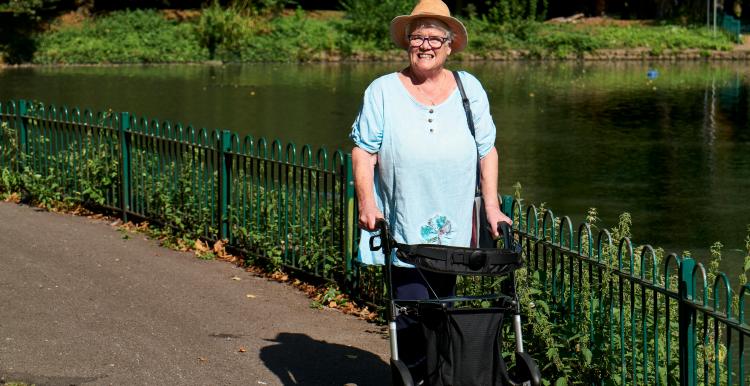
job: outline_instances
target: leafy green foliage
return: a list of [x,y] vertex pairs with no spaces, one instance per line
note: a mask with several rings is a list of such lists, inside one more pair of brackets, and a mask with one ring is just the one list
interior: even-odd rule
[[15,17],[25,17],[37,21],[40,19],[39,11],[45,7],[45,0],[11,0],[0,5],[0,13],[7,13],[11,14]]
[[36,47],[36,42],[33,36],[37,31],[41,30],[44,20],[54,14],[60,0],[11,0],[0,3],[0,62],[19,63],[26,62],[30,60]]
[[335,305],[336,307],[345,305],[348,301],[342,292],[335,286],[329,286],[312,302],[311,307],[316,308],[323,308],[327,306]]
[[498,0],[496,1],[486,1],[488,7],[488,11],[483,17],[496,24],[503,24],[514,23],[522,21],[543,21],[546,17],[548,4],[548,0]]
[[[678,302],[658,294],[642,283],[648,283],[676,294],[677,283],[676,264],[672,262],[669,276],[664,272],[665,254],[663,250],[634,245],[631,252],[628,244],[618,242],[632,236],[632,217],[624,212],[615,226],[609,230],[614,244],[597,244],[596,233],[582,235],[580,250],[585,251],[592,245],[595,257],[549,247],[544,248],[540,243],[551,243],[551,229],[538,240],[534,236],[522,238],[525,248],[527,266],[516,272],[517,288],[524,320],[524,337],[526,350],[539,362],[545,385],[569,384],[591,385],[656,384],[657,376],[660,384],[679,384],[679,361],[676,348],[680,326],[678,320]],[[737,291],[732,291],[731,300],[726,300],[723,275],[719,271],[722,254],[722,243],[715,243],[711,248],[711,255],[705,266],[705,285],[699,274],[695,282],[695,301],[700,304],[705,296],[710,306],[717,295],[720,302],[714,314],[697,310],[695,354],[698,371],[698,384],[727,384],[729,351],[726,345],[729,330],[723,322],[714,323],[715,318],[720,319],[731,302],[733,320],[737,317]],[[593,231],[597,229],[598,212],[592,207],[585,218]],[[512,340],[506,339],[503,354],[509,357],[514,349]],[[750,262],[750,227],[748,227],[747,248]],[[543,204],[536,219],[540,222],[545,213]],[[507,325],[505,337],[513,336],[512,329]],[[747,281],[744,272],[740,274],[740,285]],[[554,228],[559,229],[559,222],[555,218]],[[714,283],[719,283],[715,294]]]
[[[263,186],[258,186],[244,198],[245,203],[244,207],[249,213],[242,214],[242,208],[231,207],[233,243],[263,258],[252,263],[263,266],[270,271],[280,270],[283,266],[289,266],[325,277],[342,278],[344,273],[343,256],[338,244],[333,242],[337,235],[342,235],[344,231],[342,223],[333,224],[334,212],[325,202],[319,205],[309,202],[305,205],[296,205],[296,201],[303,197],[311,197],[314,193],[322,190],[317,186],[319,182],[314,175],[308,175],[301,184],[277,189],[267,189]],[[234,186],[241,186],[243,178],[238,176]],[[264,172],[265,164],[260,173]]]
[[208,50],[209,56],[212,60],[217,57],[217,50],[220,57],[236,55],[241,48],[241,38],[248,33],[249,24],[248,26],[249,19],[245,18],[234,8],[225,8],[220,5],[218,1],[214,1],[209,7],[203,9],[200,18],[195,27],[195,31],[202,46]]
[[206,184],[216,184],[218,179],[215,173],[198,177],[198,174],[207,174],[202,170],[205,166],[200,163],[201,151],[196,149],[182,153],[170,160],[165,160],[164,154],[160,154],[139,146],[131,150],[133,159],[133,170],[140,175],[133,181],[141,187],[136,194],[135,199],[140,202],[139,207],[148,218],[163,226],[158,236],[170,240],[176,238],[195,240],[202,236],[216,237],[218,232],[211,209],[205,202],[206,189],[196,189],[196,181],[201,177]]
[[670,25],[650,26],[641,25],[619,26],[584,26],[569,24],[549,24],[523,20],[498,24],[485,19],[473,18],[466,23],[472,37],[469,51],[481,54],[486,51],[521,50],[538,57],[560,57],[565,58],[599,50],[636,49],[644,49],[653,54],[661,54],[666,50],[679,51],[693,49],[708,51],[717,50],[729,50],[734,45],[725,34],[712,34],[709,29],[701,27],[687,27]]
[[182,23],[166,19],[155,10],[116,11],[109,15],[88,20],[80,26],[62,26],[38,37],[37,43],[38,47],[33,59],[35,63],[45,64],[53,63],[144,63],[201,61],[208,58],[208,52],[201,45],[190,23]]
[[197,255],[199,259],[204,260],[213,260],[216,258],[216,254],[212,251],[206,251],[208,252],[201,253]]
[[[333,187],[327,177],[320,179],[316,170],[307,170],[300,182],[280,187],[282,179],[268,175],[272,162],[247,156],[241,159],[245,167],[236,167],[232,180],[234,195],[228,209],[230,214],[230,234],[232,245],[249,251],[273,272],[287,265],[327,278],[342,279],[345,268],[340,245],[345,226],[338,219],[340,207],[334,209],[331,200],[341,195],[340,187]],[[48,132],[39,130],[44,114],[41,105],[32,104],[26,120],[29,136],[28,151],[20,152],[16,132],[4,121],[0,135],[0,194],[28,197],[29,202],[48,208],[61,206],[120,207],[120,144],[117,131],[111,129],[113,121],[111,112],[92,118],[96,125],[72,125],[66,135],[53,131]],[[129,155],[130,185],[130,209],[157,225],[149,228],[151,235],[182,249],[199,239],[217,240],[219,236],[217,193],[219,180],[214,161],[215,151],[204,146],[184,146],[178,151],[165,151],[169,145],[160,139],[142,135],[148,128],[137,126],[131,130]],[[259,178],[271,178],[273,186],[252,184]],[[293,168],[287,168],[285,181],[295,181]],[[216,252],[206,249],[201,258],[216,258]],[[298,203],[301,197],[307,197],[307,206]],[[257,163],[263,164],[257,169],[251,166]]]
[[[413,4],[404,0],[342,0],[345,16],[319,17],[299,9],[293,12],[279,12],[289,4],[285,0],[262,1],[238,0],[227,6],[212,2],[202,10],[200,17],[179,22],[167,19],[159,12],[152,10],[119,11],[89,19],[77,26],[55,25],[48,31],[37,36],[26,46],[35,51],[33,58],[34,63],[121,63],[190,62],[214,59],[231,62],[336,60],[349,57],[392,58],[397,52],[390,39],[389,25],[394,16],[409,13]],[[652,54],[660,54],[668,50],[698,49],[706,55],[714,50],[729,50],[734,44],[725,34],[715,34],[705,28],[670,25],[631,25],[627,26],[552,24],[538,22],[547,6],[543,3],[526,0],[505,0],[493,3],[488,14],[470,17],[464,20],[470,35],[470,44],[465,54],[481,56],[512,50],[534,57],[566,58],[604,49],[643,49]]]
[[[80,149],[74,144],[61,151],[50,152],[50,138],[40,137],[33,140],[27,153],[20,152],[16,131],[3,121],[3,134],[0,138],[0,156],[4,159],[16,159],[17,165],[7,164],[0,168],[0,193],[19,193],[22,199],[46,208],[79,204],[104,206],[108,194],[114,189],[118,176],[119,161],[111,156],[112,152],[107,142],[101,138]],[[28,122],[33,126],[36,121],[32,119]],[[34,107],[31,107],[30,115],[34,115]]]
[[399,15],[409,14],[413,6],[413,2],[402,0],[341,0],[341,4],[346,12],[346,18],[348,22],[344,28],[351,36],[351,38],[367,42],[372,42],[374,46],[380,49],[384,49],[393,48],[390,38],[390,23],[393,18]]
[[250,33],[246,34],[242,37],[241,50],[237,58],[228,58],[233,60],[250,61],[308,61],[325,59],[337,55],[346,50],[346,38],[339,29],[340,22],[334,22],[312,18],[302,10],[297,10],[291,15],[274,19],[257,21]]

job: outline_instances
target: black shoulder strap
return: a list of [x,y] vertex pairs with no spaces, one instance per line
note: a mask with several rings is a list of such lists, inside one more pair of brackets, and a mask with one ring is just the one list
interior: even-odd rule
[[473,137],[475,136],[475,126],[474,126],[472,113],[470,108],[470,104],[469,100],[467,96],[458,72],[454,70],[452,72],[457,84],[462,100],[463,105],[467,119],[468,126]]
[[[469,129],[473,138],[475,138],[475,128],[473,120],[473,116],[470,107],[470,102],[467,96],[458,72],[454,70],[452,72],[456,82],[458,88],[461,95],[462,101],[466,116]],[[476,180],[476,193],[479,194],[481,193],[480,180],[480,163],[479,154],[477,148],[477,157]]]

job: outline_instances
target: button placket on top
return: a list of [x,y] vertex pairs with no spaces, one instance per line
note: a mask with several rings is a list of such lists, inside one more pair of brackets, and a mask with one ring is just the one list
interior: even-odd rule
[[427,109],[427,127],[430,133],[434,133],[435,129],[435,123],[434,125],[435,117],[435,112],[434,107],[431,107]]

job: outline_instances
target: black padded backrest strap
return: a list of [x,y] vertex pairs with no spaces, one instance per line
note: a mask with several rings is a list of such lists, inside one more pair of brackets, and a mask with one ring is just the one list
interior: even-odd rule
[[491,248],[467,248],[428,244],[418,244],[412,245],[398,244],[396,253],[400,261],[413,265],[419,269],[435,272],[463,275],[486,275],[493,276],[506,275],[522,265],[521,250],[519,246],[514,250]]
[[[468,126],[472,136],[475,140],[475,128],[473,120],[473,116],[470,107],[470,102],[467,96],[458,72],[454,70],[452,73],[454,77],[462,99],[462,102],[465,112]],[[476,180],[476,192],[478,196],[481,193],[480,180],[480,162],[479,153],[477,147],[477,157]]]
[[399,244],[399,251],[405,254],[409,254],[420,258],[436,260],[444,260],[450,263],[464,264],[468,264],[473,260],[480,258],[485,260],[491,264],[521,264],[521,260],[520,253],[510,249],[484,248],[470,248],[456,247],[428,244],[419,244],[409,245]]

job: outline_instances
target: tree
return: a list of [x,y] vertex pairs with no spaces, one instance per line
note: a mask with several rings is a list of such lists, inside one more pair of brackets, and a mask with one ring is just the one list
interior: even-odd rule
[[597,16],[603,16],[605,15],[606,5],[606,0],[596,0],[595,5],[595,10],[594,14]]
[[57,4],[60,0],[11,0],[6,3],[0,5],[0,58],[3,62],[16,63],[24,62],[29,60],[33,54],[35,48],[33,39],[31,37],[32,33],[38,29],[42,20]]

